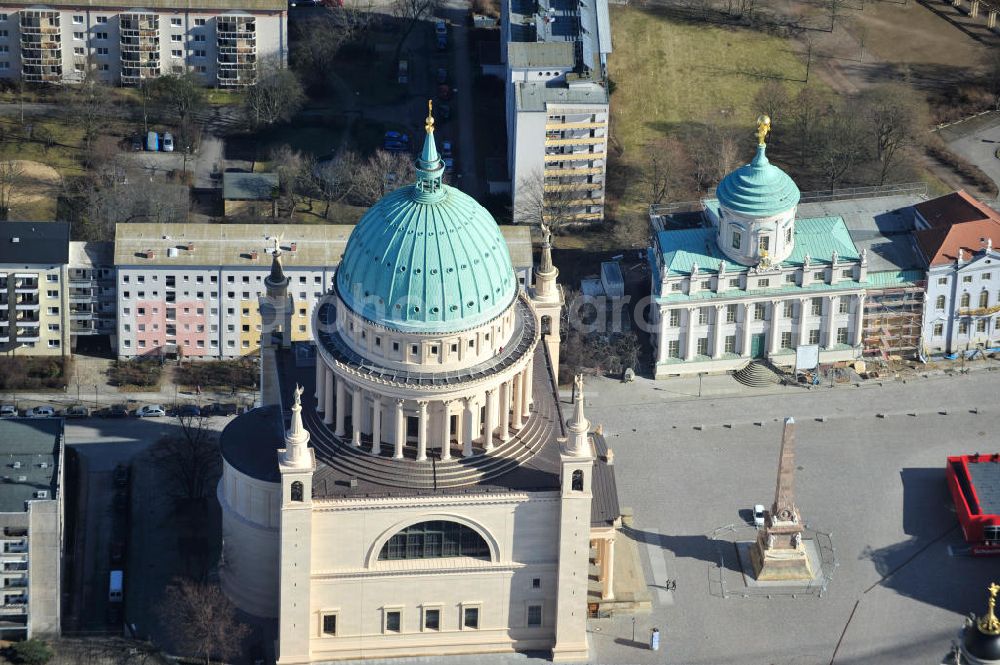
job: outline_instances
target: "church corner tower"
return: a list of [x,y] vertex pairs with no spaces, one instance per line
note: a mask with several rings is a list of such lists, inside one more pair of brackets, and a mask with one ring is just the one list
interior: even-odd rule
[[558,591],[558,620],[552,658],[554,662],[586,661],[589,657],[586,628],[587,613],[588,573],[592,487],[592,479],[595,457],[589,437],[590,425],[584,414],[583,377],[579,374],[574,378],[576,389],[573,418],[566,424],[570,436],[562,442],[560,454],[561,462],[561,503],[559,528]]
[[310,435],[303,425],[301,399],[303,389],[296,385],[290,426],[285,435],[285,448],[279,451],[279,468],[281,479],[280,527],[279,642],[278,664],[310,663],[310,643],[307,630],[310,618],[312,507],[312,481],[316,466],[313,450],[309,446]]
[[560,328],[561,312],[564,302],[563,293],[557,282],[559,272],[552,260],[551,230],[544,224],[541,230],[543,239],[539,266],[535,273],[535,283],[531,293],[531,297],[542,338],[548,351],[554,375],[558,383],[560,351]]

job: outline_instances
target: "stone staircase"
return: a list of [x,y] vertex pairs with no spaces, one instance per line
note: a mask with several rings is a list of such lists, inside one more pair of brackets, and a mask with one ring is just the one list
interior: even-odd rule
[[780,383],[781,378],[770,366],[766,361],[760,360],[753,360],[741,369],[736,371],[732,376],[740,383],[749,387],[766,387]]

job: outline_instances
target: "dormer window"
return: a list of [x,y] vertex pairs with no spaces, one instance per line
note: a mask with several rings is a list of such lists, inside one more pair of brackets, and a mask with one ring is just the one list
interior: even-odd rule
[[740,249],[741,245],[741,233],[736,230],[732,230],[732,249]]

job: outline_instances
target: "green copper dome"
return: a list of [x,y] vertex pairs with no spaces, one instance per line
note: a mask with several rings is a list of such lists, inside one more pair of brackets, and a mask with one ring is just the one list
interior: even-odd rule
[[417,181],[385,196],[365,214],[350,235],[335,281],[340,298],[354,312],[378,324],[408,332],[444,333],[471,328],[486,322],[502,313],[516,296],[517,284],[506,243],[492,216],[470,196],[441,182],[444,168],[436,150],[433,135],[433,121],[429,118],[425,145],[417,163]]
[[726,176],[717,187],[716,194],[720,204],[738,213],[756,217],[766,217],[790,210],[799,203],[800,192],[793,180],[783,171],[769,162],[766,156],[766,145],[760,144],[751,163],[740,167]]

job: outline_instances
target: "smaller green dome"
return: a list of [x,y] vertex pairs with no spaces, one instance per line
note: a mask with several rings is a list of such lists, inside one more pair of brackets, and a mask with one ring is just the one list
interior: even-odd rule
[[716,188],[716,195],[721,205],[735,212],[755,217],[767,217],[790,210],[798,204],[800,197],[799,189],[789,175],[769,162],[766,156],[766,145],[760,143],[754,158],[751,162],[726,175]]

